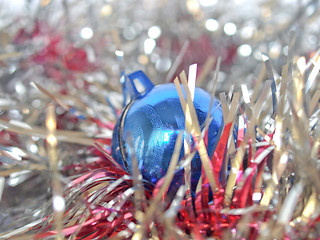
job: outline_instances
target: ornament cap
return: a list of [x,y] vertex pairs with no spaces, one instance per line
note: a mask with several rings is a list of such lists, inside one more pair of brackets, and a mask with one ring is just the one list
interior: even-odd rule
[[143,71],[136,71],[127,76],[128,80],[126,85],[129,93],[132,99],[137,99],[143,97],[151,91],[154,87],[154,85],[149,78],[145,75]]

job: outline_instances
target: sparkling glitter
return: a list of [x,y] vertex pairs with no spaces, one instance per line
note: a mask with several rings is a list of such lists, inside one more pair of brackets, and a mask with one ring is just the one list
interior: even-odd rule
[[224,30],[225,34],[231,36],[235,34],[237,30],[237,28],[235,24],[230,22],[228,24],[227,22],[224,26]]
[[55,211],[59,212],[64,210],[65,208],[65,201],[63,197],[59,196],[54,196],[53,199],[53,207]]
[[91,39],[93,36],[93,31],[92,29],[88,27],[85,27],[81,30],[80,35],[83,39]]
[[156,45],[156,43],[154,39],[149,38],[145,40],[144,43],[144,50],[145,54],[151,54]]
[[149,28],[148,33],[149,38],[156,39],[160,37],[161,33],[161,28],[158,26],[153,26]]
[[238,49],[238,54],[244,57],[247,57],[251,55],[252,51],[252,49],[250,45],[248,44],[242,44],[244,45],[240,45]]
[[205,22],[205,26],[208,31],[212,31],[213,32],[217,30],[218,30],[219,26],[219,24],[217,20],[213,19],[209,19]]

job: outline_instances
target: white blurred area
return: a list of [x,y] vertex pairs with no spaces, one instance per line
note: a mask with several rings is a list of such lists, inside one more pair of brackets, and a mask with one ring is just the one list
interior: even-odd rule
[[21,18],[25,16],[27,11],[29,16],[33,16],[36,14],[37,10],[40,5],[41,0],[29,0],[31,1],[23,0],[0,0],[0,29],[4,28],[11,24],[12,24],[20,18]]
[[[294,4],[289,0],[277,1],[261,0],[123,0],[0,0],[0,30],[4,29],[8,34],[14,35],[19,29],[24,28],[28,31],[32,27],[32,23],[39,19],[53,30],[67,36],[78,46],[84,44],[96,46],[96,42],[114,42],[111,32],[116,29],[122,46],[108,46],[109,50],[114,53],[117,49],[124,53],[126,60],[126,67],[132,70],[141,68],[144,70],[151,69],[150,64],[159,73],[164,74],[158,77],[160,81],[173,65],[174,61],[186,40],[194,41],[201,45],[202,37],[207,36],[216,55],[221,56],[223,61],[227,58],[240,59],[229,72],[233,72],[238,76],[248,74],[242,66],[244,59],[251,62],[246,64],[255,68],[257,61],[262,61],[261,52],[265,53],[272,59],[276,60],[287,52],[286,45],[290,30],[295,29],[300,39],[304,39],[304,44],[298,47],[299,54],[304,54],[314,50],[319,42],[319,16],[316,1],[299,1],[299,4]],[[202,57],[198,51],[199,59],[190,59],[190,64],[208,57],[205,52]],[[235,58],[229,56],[227,49],[234,47]],[[114,72],[118,71],[116,64],[112,64]],[[308,22],[307,26],[303,26],[302,22]],[[226,67],[226,63],[221,66]]]

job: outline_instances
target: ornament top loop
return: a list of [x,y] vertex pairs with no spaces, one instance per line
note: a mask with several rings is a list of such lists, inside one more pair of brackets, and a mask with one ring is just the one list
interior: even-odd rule
[[126,77],[129,79],[129,80],[126,85],[128,91],[132,99],[137,99],[143,97],[151,91],[154,87],[154,85],[149,78],[145,75],[143,71],[136,71]]

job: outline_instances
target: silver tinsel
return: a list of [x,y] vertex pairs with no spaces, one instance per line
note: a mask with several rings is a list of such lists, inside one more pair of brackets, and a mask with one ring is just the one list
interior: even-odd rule
[[[308,189],[304,201],[315,191],[315,216],[319,216],[319,185],[313,185],[319,177],[319,153],[313,151],[309,161],[302,162],[303,154],[319,149],[303,145],[312,140],[315,146],[319,138],[319,80],[317,76],[319,69],[318,59],[320,11],[319,1],[232,0],[228,1],[210,0],[122,0],[0,0],[0,126],[1,130],[0,139],[0,230],[6,237],[30,228],[28,224],[35,223],[52,213],[52,173],[46,144],[47,140],[46,114],[49,103],[55,102],[58,129],[56,135],[58,142],[57,153],[57,166],[61,175],[59,179],[64,187],[69,185],[84,164],[95,162],[97,155],[93,146],[95,140],[111,139],[112,128],[123,106],[120,77],[125,73],[142,70],[157,84],[171,81],[183,70],[187,70],[190,64],[197,63],[199,68],[198,85],[211,92],[214,86],[216,63],[221,60],[215,93],[226,92],[228,104],[234,92],[240,91],[245,95],[240,101],[241,106],[248,106],[248,116],[252,113],[245,97],[255,95],[254,88],[263,86],[259,80],[272,79],[279,90],[283,76],[282,67],[290,60],[288,80],[303,72],[305,90],[303,104],[293,92],[296,84],[289,84],[285,92],[289,92],[283,107],[285,117],[298,116],[295,120],[299,127],[303,126],[303,130],[287,127],[292,133],[284,133],[289,147],[285,150],[287,167],[283,172],[282,184],[272,197],[270,207],[278,207],[283,210],[275,221],[292,227],[296,222],[286,219],[291,210],[281,208],[288,191],[293,188],[301,195],[304,187]],[[258,121],[261,127],[260,139],[271,133],[276,125],[276,120],[270,113],[272,98],[266,96],[267,103]],[[304,56],[308,61],[303,71],[295,65]],[[271,226],[265,226],[261,230],[261,236],[267,238]],[[318,226],[308,237],[313,238],[320,237]],[[101,144],[108,152],[111,145],[103,140]],[[268,183],[271,173],[266,170],[264,182]],[[292,239],[299,238],[299,234],[292,232]],[[295,202],[284,202],[294,208]],[[299,115],[302,108],[306,115]],[[303,133],[302,140],[296,139]],[[313,176],[307,176],[312,169]],[[293,184],[298,178],[301,182]],[[278,90],[277,97],[282,98]],[[66,169],[70,165],[76,167]]]

